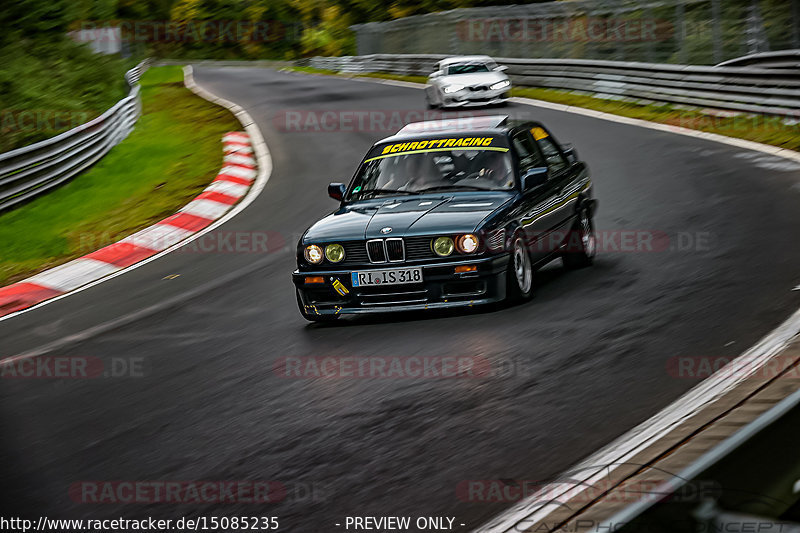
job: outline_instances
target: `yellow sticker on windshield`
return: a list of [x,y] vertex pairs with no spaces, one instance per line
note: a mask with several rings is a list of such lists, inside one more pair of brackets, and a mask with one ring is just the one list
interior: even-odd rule
[[548,134],[543,128],[539,127],[535,127],[530,130],[533,135],[534,139],[538,141],[539,140],[545,138],[549,136]]
[[441,139],[425,140],[392,144],[384,146],[381,153],[383,154],[430,149],[454,147],[474,147],[478,146],[485,147],[491,145],[493,138],[489,137],[482,138],[476,137],[465,137],[467,138],[449,139]]
[[475,149],[506,152],[509,148],[498,146],[490,146],[496,137],[464,137],[462,138],[448,138],[414,141],[400,143],[390,144],[383,147],[380,155],[364,160],[367,162],[397,155],[425,152],[448,151],[462,149]]

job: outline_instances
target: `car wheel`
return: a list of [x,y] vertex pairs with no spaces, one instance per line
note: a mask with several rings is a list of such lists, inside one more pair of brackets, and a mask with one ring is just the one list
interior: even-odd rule
[[574,224],[568,235],[566,243],[567,250],[562,255],[562,260],[565,267],[569,269],[574,269],[586,267],[592,265],[596,253],[597,243],[593,222],[586,207],[582,207]]
[[302,302],[299,291],[296,291],[296,295],[298,307],[302,316],[307,320],[311,322],[333,322],[339,319],[341,317],[338,315],[319,315],[311,314],[307,313]]
[[506,292],[508,301],[520,301],[528,299],[532,296],[533,290],[533,268],[529,253],[522,236],[518,234],[513,239],[507,274]]

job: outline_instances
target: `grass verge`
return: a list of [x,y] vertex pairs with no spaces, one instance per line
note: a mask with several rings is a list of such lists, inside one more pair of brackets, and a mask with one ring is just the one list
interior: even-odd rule
[[200,98],[184,87],[181,66],[151,68],[141,80],[143,113],[130,135],[91,169],[63,186],[16,209],[0,215],[0,287],[90,252],[127,236],[168,216],[187,203],[214,179],[222,164],[222,134],[242,127],[227,110]]
[[[738,114],[731,116],[721,116],[700,110],[667,104],[645,104],[627,101],[605,99],[570,91],[527,87],[514,87],[511,92],[512,96],[524,97],[604,112],[617,115],[671,125],[748,140],[792,150],[800,150],[800,125],[787,123],[782,118],[759,115]],[[341,74],[330,70],[316,69],[309,67],[290,67],[293,71],[330,75],[366,77],[425,83],[428,78],[421,76],[409,76],[384,73],[367,73],[351,75]]]
[[64,37],[60,39],[18,39],[0,48],[0,148],[0,153],[52,137],[100,115],[128,94],[129,89],[124,77],[125,71],[135,65],[136,60],[119,58],[115,55],[94,54],[89,48]]

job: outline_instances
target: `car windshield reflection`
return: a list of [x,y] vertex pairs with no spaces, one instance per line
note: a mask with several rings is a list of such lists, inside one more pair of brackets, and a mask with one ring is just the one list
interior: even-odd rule
[[376,159],[366,162],[359,171],[348,199],[353,200],[362,200],[384,195],[409,194],[450,190],[455,191],[474,190],[499,191],[512,189],[515,183],[510,156],[507,152],[499,152],[484,150],[456,150],[439,152],[416,153]]

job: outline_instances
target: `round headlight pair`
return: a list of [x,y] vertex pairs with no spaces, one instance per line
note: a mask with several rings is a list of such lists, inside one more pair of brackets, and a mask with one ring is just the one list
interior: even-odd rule
[[451,237],[439,237],[434,240],[432,244],[432,249],[438,256],[443,257],[451,255],[456,248],[462,253],[469,254],[473,253],[478,249],[479,241],[476,235],[470,234],[466,234],[458,237],[455,243]]
[[306,261],[312,264],[318,264],[322,262],[323,258],[327,258],[330,262],[335,263],[341,262],[345,257],[345,252],[343,246],[339,244],[330,244],[326,246],[324,254],[322,248],[317,245],[310,245],[305,248],[304,255]]

